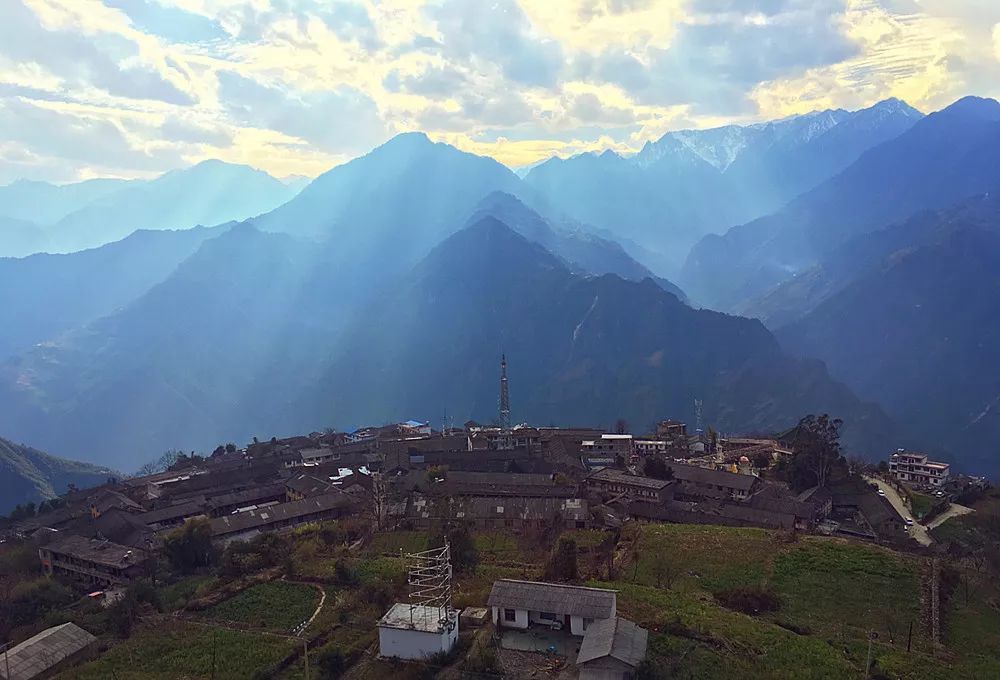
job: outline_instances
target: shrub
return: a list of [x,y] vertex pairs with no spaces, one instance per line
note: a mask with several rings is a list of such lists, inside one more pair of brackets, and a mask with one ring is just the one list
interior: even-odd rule
[[574,539],[561,536],[545,567],[545,578],[564,581],[571,581],[578,579],[577,546]]
[[724,607],[747,614],[752,615],[778,610],[781,604],[779,595],[770,588],[762,587],[735,587],[714,593],[715,599]]

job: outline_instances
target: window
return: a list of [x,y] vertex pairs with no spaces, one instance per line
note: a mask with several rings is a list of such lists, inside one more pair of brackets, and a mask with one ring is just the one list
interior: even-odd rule
[[516,621],[516,611],[513,609],[504,609],[504,620],[508,622],[512,622]]
[[539,618],[543,620],[554,621],[556,620],[556,614],[548,612],[539,612]]
[[589,626],[593,624],[594,620],[593,618],[584,618],[583,621],[583,629],[586,630]]

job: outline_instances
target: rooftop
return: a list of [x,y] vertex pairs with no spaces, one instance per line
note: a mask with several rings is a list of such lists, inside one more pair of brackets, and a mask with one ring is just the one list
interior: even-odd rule
[[611,618],[616,608],[616,591],[605,589],[560,584],[509,579],[503,579],[494,582],[488,601],[489,606],[535,611],[551,612],[560,615],[573,615],[586,618],[599,619]]
[[340,507],[346,507],[354,502],[351,497],[338,490],[333,492],[297,501],[289,502],[221,517],[211,520],[212,534],[216,536],[240,532],[317,513]]
[[69,535],[55,540],[45,547],[54,553],[66,555],[83,560],[116,568],[125,568],[131,565],[140,563],[146,559],[146,554],[143,550],[122,545],[105,540],[90,539],[74,535]]
[[456,619],[458,614],[457,610],[447,610],[433,606],[403,603],[395,603],[385,615],[378,622],[378,627],[382,627],[433,633],[437,634],[442,631],[444,623],[442,619],[446,614],[449,619]]
[[583,664],[599,658],[611,657],[636,668],[645,658],[648,638],[648,631],[625,619],[617,617],[595,621],[587,627],[576,663]]
[[674,463],[667,463],[672,471],[675,479],[694,483],[721,486],[725,488],[749,491],[758,482],[758,478],[754,476],[741,474],[689,465]]
[[605,467],[597,470],[587,478],[592,479],[652,489],[662,489],[670,485],[671,481],[647,477],[632,475],[620,470]]
[[[41,674],[66,658],[76,653],[97,641],[96,637],[73,623],[67,623],[47,629],[12,648],[6,654],[5,663],[0,664],[0,678],[7,680],[28,680]],[[8,666],[10,675],[6,675]]]

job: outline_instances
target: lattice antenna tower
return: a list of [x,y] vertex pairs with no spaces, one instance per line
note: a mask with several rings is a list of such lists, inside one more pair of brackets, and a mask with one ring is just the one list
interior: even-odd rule
[[[412,553],[405,554],[404,559],[408,573],[409,597],[412,605],[437,608],[439,623],[444,626],[454,625],[450,614],[452,607],[452,568],[450,560],[450,546],[447,541],[443,547]],[[411,606],[411,617],[413,611]]]
[[507,363],[504,353],[501,360],[500,392],[499,399],[499,425],[502,434],[509,434],[511,431],[511,414],[507,373]]
[[703,400],[696,398],[694,401],[696,421],[696,429],[700,431],[703,430]]

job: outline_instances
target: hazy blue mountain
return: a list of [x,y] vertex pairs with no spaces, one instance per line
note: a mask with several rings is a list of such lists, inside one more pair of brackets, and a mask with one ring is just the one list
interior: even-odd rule
[[106,468],[55,457],[41,451],[0,438],[0,515],[8,514],[16,505],[32,502],[36,504],[66,492],[70,484],[85,488],[101,484],[116,473]]
[[0,361],[37,343],[57,338],[60,334],[111,313],[137,298],[164,279],[206,239],[219,233],[218,229],[196,228],[182,231],[137,231],[124,239],[98,248],[61,255],[38,254],[23,258],[0,258],[0,326],[6,330],[0,335]]
[[820,362],[790,359],[760,322],[690,308],[651,281],[633,282],[611,275],[589,277],[576,274],[561,260],[492,217],[485,217],[441,243],[394,289],[353,322],[315,389],[304,393],[292,411],[313,416],[313,423],[347,424],[410,417],[438,420],[445,412],[457,421],[470,417],[488,423],[496,414],[499,355],[505,351],[509,360],[514,419],[535,422],[611,424],[621,416],[640,429],[665,416],[693,417],[693,398],[704,399],[706,419],[726,430],[754,430],[783,427],[810,410],[840,413],[848,420],[852,442],[862,433],[877,442],[892,428],[878,408],[860,403],[847,388],[831,380]]
[[135,185],[128,185],[64,217],[47,230],[52,252],[68,252],[96,246],[118,240],[138,229],[174,229],[217,224],[249,218],[271,210],[294,196],[297,190],[261,171],[245,166],[210,160],[185,169],[171,171],[153,180]]
[[1000,105],[995,100],[968,97],[920,120],[903,134],[866,152],[844,171],[801,196],[776,213],[729,230],[724,236],[707,235],[690,251],[679,282],[693,299],[712,308],[736,309],[785,280],[817,263],[823,256],[855,236],[875,230],[926,209],[942,208],[1000,185],[1000,163],[995,162],[1000,148]]
[[22,220],[8,217],[0,216],[0,256],[4,255],[17,257],[40,251],[46,247],[48,240],[44,230],[36,224]]
[[686,302],[684,292],[668,280],[655,276],[649,269],[632,258],[620,244],[572,224],[554,225],[512,195],[502,192],[494,192],[482,200],[467,224],[472,224],[488,216],[494,217],[510,227],[525,238],[540,245],[553,254],[563,259],[575,272],[593,275],[614,274],[624,279],[635,281],[652,278],[666,290]]
[[[997,312],[1000,305],[1000,215],[995,200],[993,219],[981,226],[969,221],[941,222],[940,229],[905,247],[890,252],[874,266],[866,268],[800,318],[777,332],[783,344],[794,351],[823,359],[835,377],[843,380],[864,398],[877,400],[900,425],[925,447],[933,446],[952,452],[963,470],[994,475],[1000,472],[1000,458],[988,443],[1000,436],[1000,322]],[[882,244],[867,243],[878,250],[900,234],[881,234]],[[931,220],[925,215],[922,223],[909,225],[923,227]]]
[[[288,397],[279,389],[309,373],[283,360],[288,342],[300,341],[323,351],[325,342],[311,326],[315,319],[295,302],[308,275],[315,248],[284,235],[266,234],[241,224],[218,237],[207,240],[166,279],[117,312],[38,346],[0,365],[0,430],[45,448],[129,471],[170,448],[199,449],[218,441],[247,438],[270,422],[275,400]],[[316,290],[315,296],[330,300],[326,307],[336,320],[337,307],[328,290]],[[275,356],[277,383],[266,384]]]
[[508,169],[492,159],[463,152],[446,144],[432,143],[423,133],[405,133],[397,136],[366,155],[334,168],[317,178],[285,205],[253,221],[262,230],[287,233],[312,239],[335,241],[340,249],[365,262],[375,256],[387,267],[410,266],[448,235],[460,227],[484,197],[496,190],[517,194],[524,189],[521,180]]
[[67,215],[111,194],[129,185],[139,185],[142,181],[102,178],[61,185],[35,181],[21,180],[0,187],[0,215],[45,226],[53,224]]
[[672,132],[649,144],[633,157],[624,158],[610,151],[599,154],[585,154],[564,160],[555,158],[532,169],[525,179],[555,208],[584,222],[608,230],[617,237],[629,239],[658,254],[659,262],[643,261],[646,265],[661,271],[676,271],[690,248],[704,234],[719,231],[773,211],[802,192],[838,173],[866,150],[907,130],[922,115],[899,100],[888,100],[854,113],[842,110],[823,111],[761,124]]

